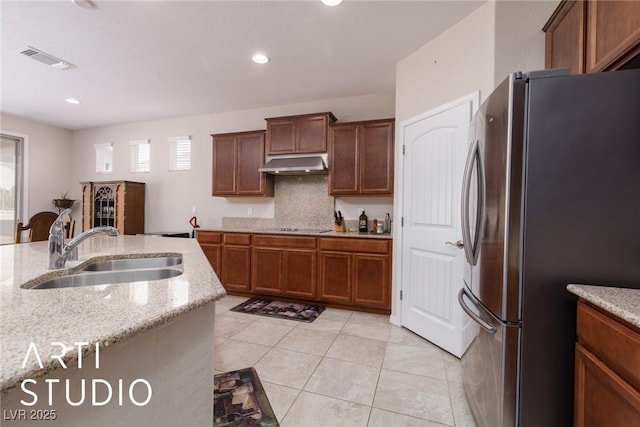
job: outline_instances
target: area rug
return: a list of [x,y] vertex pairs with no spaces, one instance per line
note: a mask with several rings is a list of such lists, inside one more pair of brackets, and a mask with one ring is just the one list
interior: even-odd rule
[[252,298],[232,308],[231,311],[253,314],[271,317],[287,319],[311,323],[326,309],[322,306],[300,304],[276,301],[268,299],[256,298]]
[[255,369],[251,367],[214,375],[214,402],[213,427],[280,427]]

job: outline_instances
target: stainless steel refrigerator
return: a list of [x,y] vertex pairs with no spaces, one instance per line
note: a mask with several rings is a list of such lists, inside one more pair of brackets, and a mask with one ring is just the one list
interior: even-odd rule
[[461,306],[477,323],[477,335],[462,359],[467,397],[479,427],[567,427],[572,425],[576,302],[576,298],[566,291],[566,284],[573,283],[640,288],[640,70],[632,70],[571,76],[558,69],[536,72],[513,74],[497,87],[481,106],[472,123],[471,144],[465,172],[462,201],[463,239],[467,263],[459,299]]

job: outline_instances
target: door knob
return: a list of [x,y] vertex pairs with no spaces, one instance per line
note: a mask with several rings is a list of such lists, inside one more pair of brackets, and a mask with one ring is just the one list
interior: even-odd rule
[[462,240],[458,240],[458,241],[454,243],[449,241],[445,242],[446,245],[449,245],[454,246],[459,249],[463,249],[464,248],[464,244],[463,244]]

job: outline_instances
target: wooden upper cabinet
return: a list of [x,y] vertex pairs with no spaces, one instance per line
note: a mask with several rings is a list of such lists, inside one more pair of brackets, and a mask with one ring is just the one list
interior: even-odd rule
[[273,118],[267,118],[266,147],[266,155],[292,154],[315,153],[323,153],[327,151],[327,129],[329,125],[336,121],[335,116],[330,112],[311,114]]
[[336,195],[393,194],[394,154],[394,120],[390,119],[361,122],[338,124],[331,127],[329,133],[329,194]]
[[618,68],[636,55],[640,54],[640,1],[601,1],[591,1],[587,3],[587,31],[586,72],[594,72]]
[[585,69],[584,53],[585,39],[586,11],[585,3],[582,1],[567,1],[560,4],[544,27],[546,41],[545,68],[558,68],[569,67],[571,74],[579,74],[584,73]]
[[569,67],[572,74],[613,70],[623,67],[633,60],[637,61],[640,54],[640,1],[598,0],[591,1],[573,0],[566,0],[561,2],[543,28],[546,34],[546,45],[545,64],[546,68],[554,68]]
[[264,163],[264,131],[244,132],[212,135],[213,142],[212,181],[212,195],[217,196],[235,196],[248,195],[273,196],[273,177],[259,172],[258,168]]

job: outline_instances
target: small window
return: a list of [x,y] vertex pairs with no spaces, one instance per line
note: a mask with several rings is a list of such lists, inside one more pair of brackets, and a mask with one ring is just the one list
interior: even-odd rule
[[175,137],[169,138],[170,161],[169,170],[174,171],[190,170],[191,144],[191,136],[182,136],[180,137]]
[[96,173],[111,173],[113,170],[113,143],[109,143],[95,144],[94,145],[96,152]]
[[135,141],[130,141],[130,168],[131,172],[150,172],[150,144],[149,140],[137,140]]

